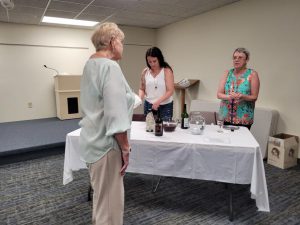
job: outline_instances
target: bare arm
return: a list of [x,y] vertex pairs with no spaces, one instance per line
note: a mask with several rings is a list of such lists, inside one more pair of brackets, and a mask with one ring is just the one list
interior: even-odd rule
[[256,71],[253,71],[251,82],[251,94],[249,95],[245,95],[240,93],[232,92],[228,95],[225,94],[225,85],[227,78],[228,70],[221,78],[218,89],[217,95],[218,99],[227,100],[232,100],[230,99],[238,100],[251,101],[255,101],[257,100],[260,86],[260,83],[258,75]]
[[226,71],[222,76],[219,83],[217,94],[217,98],[223,100],[230,100],[231,98],[231,96],[230,95],[226,95],[225,92],[225,84],[227,79],[228,73],[230,71]]
[[146,93],[145,92],[146,87],[145,84],[145,75],[147,71],[147,68],[146,68],[142,71],[140,83],[139,93],[139,97],[143,100],[145,96]]
[[251,91],[250,95],[241,95],[240,98],[241,100],[248,101],[256,101],[258,97],[260,86],[260,82],[258,74],[256,71],[253,71],[251,82]]
[[153,104],[153,108],[157,110],[158,106],[159,108],[160,103],[164,101],[173,95],[174,91],[174,75],[171,69],[167,68],[164,68],[165,76],[166,89],[166,93],[162,96]]
[[260,84],[258,75],[256,71],[253,71],[250,83],[251,87],[251,91],[250,95],[246,95],[239,93],[233,93],[235,92],[230,93],[230,97],[236,100],[249,101],[256,101],[258,97],[259,90]]
[[128,141],[127,132],[127,131],[120,133],[116,133],[114,136],[117,141],[118,144],[121,150],[122,156],[122,167],[120,171],[121,175],[125,175],[126,170],[129,163],[129,158],[130,146]]

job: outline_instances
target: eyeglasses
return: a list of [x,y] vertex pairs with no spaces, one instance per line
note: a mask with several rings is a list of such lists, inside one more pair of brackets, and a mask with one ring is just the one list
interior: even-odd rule
[[234,55],[233,60],[243,60],[247,58],[240,56],[239,56],[235,56]]

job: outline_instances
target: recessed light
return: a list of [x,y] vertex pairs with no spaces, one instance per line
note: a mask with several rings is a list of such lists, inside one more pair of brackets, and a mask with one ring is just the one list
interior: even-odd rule
[[92,21],[81,20],[73,19],[62,18],[56,17],[52,17],[44,16],[42,22],[44,23],[61,24],[68,25],[83,26],[87,26],[92,27],[99,23],[100,22]]

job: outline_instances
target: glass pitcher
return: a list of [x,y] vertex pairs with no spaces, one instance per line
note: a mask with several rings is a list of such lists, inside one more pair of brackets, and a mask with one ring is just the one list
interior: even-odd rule
[[201,114],[201,112],[197,111],[194,111],[190,112],[190,122],[189,120],[190,125],[190,129],[192,134],[199,135],[203,133],[205,126],[205,119]]

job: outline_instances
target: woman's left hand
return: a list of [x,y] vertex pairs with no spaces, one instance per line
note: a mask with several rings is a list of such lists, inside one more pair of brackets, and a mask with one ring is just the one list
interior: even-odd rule
[[126,170],[129,164],[129,151],[123,151],[121,152],[122,156],[122,167],[120,171],[121,175],[124,176],[126,172]]
[[159,109],[157,108],[161,105],[159,103],[155,102],[154,104],[153,102],[152,109],[157,110]]
[[233,92],[229,95],[231,95],[231,98],[238,101],[238,100],[242,100],[243,95],[240,93]]

